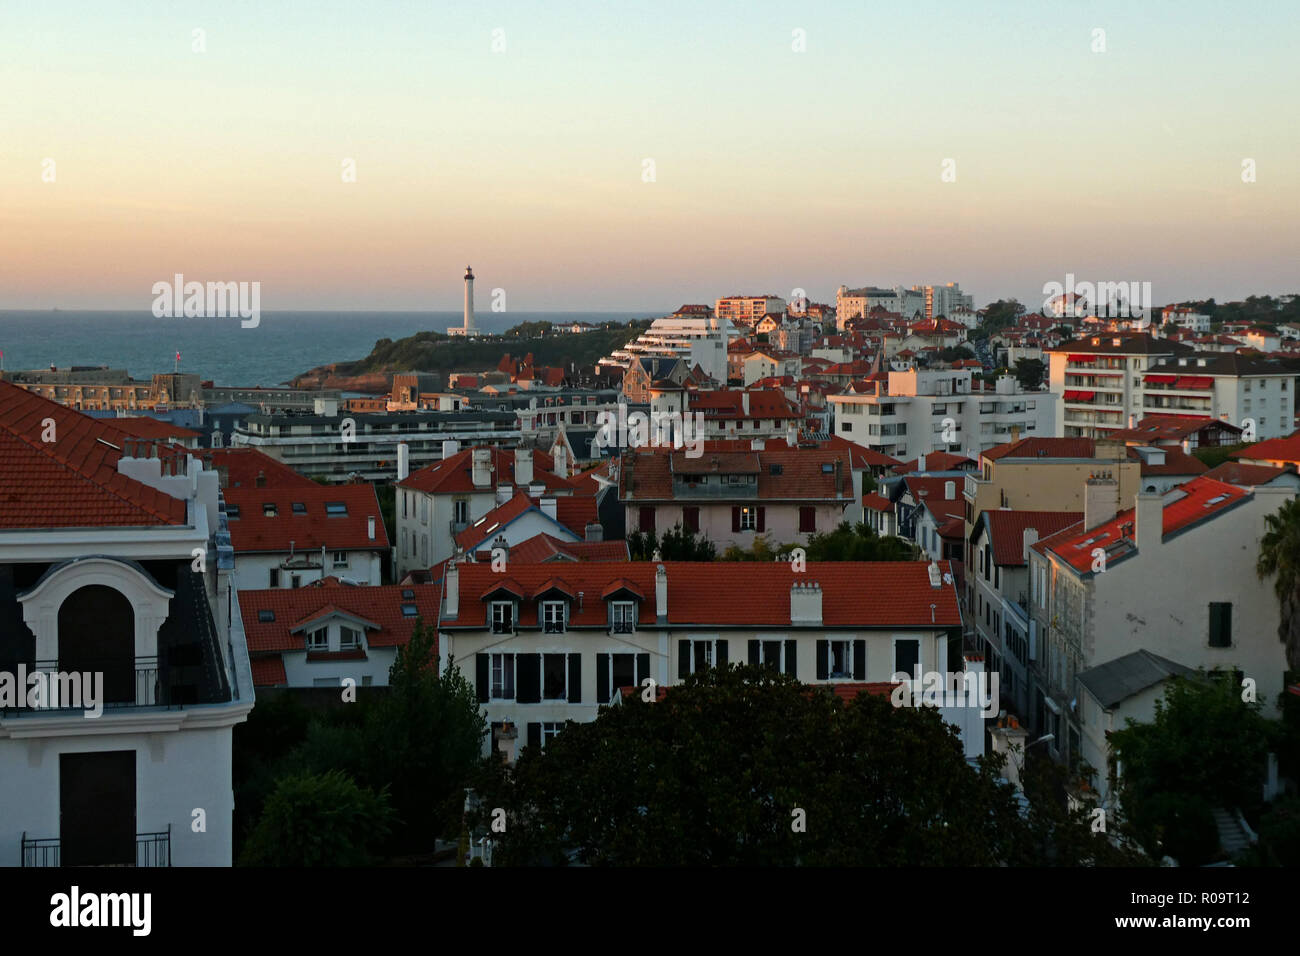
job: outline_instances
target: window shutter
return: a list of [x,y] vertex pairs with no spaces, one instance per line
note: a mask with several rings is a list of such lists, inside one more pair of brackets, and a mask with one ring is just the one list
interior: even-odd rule
[[816,677],[819,681],[828,679],[829,673],[829,645],[827,640],[818,640],[816,643]]
[[756,639],[752,639],[748,641],[748,663],[751,665],[758,665],[760,662],[760,642]]
[[527,725],[527,746],[541,748],[542,726],[540,722],[529,722]]
[[636,679],[638,687],[642,686],[642,682],[650,677],[650,653],[640,653],[636,655]]
[[758,506],[757,511],[757,532],[761,533],[765,531],[765,508],[762,506]]
[[800,525],[799,530],[804,533],[810,533],[816,531],[815,508],[811,506],[801,506],[799,514]]
[[521,703],[536,703],[541,701],[541,654],[518,654],[516,658],[516,702]]
[[581,653],[569,653],[568,658],[568,702],[573,703],[582,703]]
[[792,677],[797,677],[797,640],[785,640],[785,673]]
[[865,639],[859,639],[854,641],[854,668],[853,672],[855,681],[863,681],[866,677],[866,643]]
[[691,651],[691,642],[688,640],[679,640],[679,662],[678,675],[679,679],[684,679],[692,672]]
[[741,510],[739,506],[732,506],[732,532],[740,532],[740,512]]
[[485,703],[489,701],[490,685],[490,656],[485,653],[477,653],[476,658],[476,679],[477,699],[479,703]]
[[719,639],[716,641],[715,656],[715,666],[725,666],[728,662],[728,639]]
[[596,659],[597,674],[596,675],[597,697],[596,704],[605,705],[609,703],[611,698],[609,656],[608,654],[597,654]]

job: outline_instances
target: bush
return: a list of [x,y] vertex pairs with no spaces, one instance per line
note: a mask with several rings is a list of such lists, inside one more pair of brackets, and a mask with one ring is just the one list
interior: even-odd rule
[[281,780],[268,800],[256,827],[247,842],[239,863],[246,866],[361,866],[372,862],[372,851],[387,835],[393,817],[386,792],[379,793],[360,787],[348,776],[337,770],[318,775],[294,775]]

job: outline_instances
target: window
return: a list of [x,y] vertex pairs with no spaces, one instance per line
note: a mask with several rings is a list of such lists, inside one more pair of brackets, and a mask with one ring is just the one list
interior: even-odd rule
[[802,533],[816,533],[816,508],[813,506],[801,506],[799,509],[799,531]]
[[269,569],[269,587],[274,588],[280,587],[280,570],[276,568]]
[[348,516],[347,506],[345,502],[325,502],[326,515],[332,517],[343,516]]
[[565,603],[561,601],[545,601],[542,606],[543,616],[543,630],[547,633],[562,633],[565,629]]
[[273,518],[277,516],[277,507],[275,503],[263,503],[262,507],[264,517],[268,517]]
[[545,745],[562,731],[563,724],[558,722],[545,722],[541,724],[541,745],[544,749]]
[[495,700],[513,700],[515,696],[515,654],[490,654],[491,662],[491,698]]
[[635,655],[630,653],[608,655],[610,662],[610,669],[611,687],[616,689],[638,685],[635,672]]
[[228,520],[238,520],[240,517],[240,506],[236,504],[227,504],[226,513]]
[[291,586],[294,590],[301,586],[301,575],[291,575]]
[[742,506],[740,509],[740,531],[754,531],[757,527],[757,508],[753,506]]
[[454,520],[458,523],[468,523],[468,499],[458,499],[453,502],[454,516]]
[[308,634],[306,645],[308,651],[324,651],[328,650],[328,629],[323,627]]
[[1209,646],[1224,648],[1232,646],[1231,614],[1232,606],[1230,602],[1210,602],[1209,607]]
[[361,636],[360,632],[350,627],[342,626],[340,629],[340,650],[350,650],[360,647],[361,641]]
[[549,700],[567,700],[567,658],[565,654],[543,654],[543,698]]
[[307,512],[305,503],[299,502],[294,502],[292,505],[292,513],[295,515],[305,515]]
[[635,630],[636,616],[636,607],[633,601],[620,601],[613,604],[613,629],[615,633],[631,633]]
[[335,551],[332,557],[332,566],[335,568],[348,568],[348,553],[345,551]]
[[258,621],[261,623],[269,623],[275,621],[275,615],[274,610],[264,609],[258,611]]
[[414,604],[405,603],[401,605],[402,615],[406,617],[413,617],[418,616],[418,607]]
[[650,506],[644,506],[639,508],[638,525],[638,529],[643,532],[655,531],[655,508]]
[[828,650],[829,677],[833,679],[840,678],[849,678],[853,677],[852,666],[852,642],[848,640],[830,640]]
[[492,602],[491,609],[492,633],[497,634],[504,634],[513,633],[514,627],[514,606],[512,602]]
[[913,674],[919,662],[920,641],[916,639],[899,639],[894,642],[894,652],[895,660],[894,673]]
[[699,522],[700,511],[699,507],[691,506],[683,507],[683,523],[686,529],[697,534],[700,529],[700,520]]

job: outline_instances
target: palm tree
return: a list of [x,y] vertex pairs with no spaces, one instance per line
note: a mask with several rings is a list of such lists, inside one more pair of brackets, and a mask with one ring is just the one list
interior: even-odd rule
[[1285,643],[1288,666],[1291,670],[1300,670],[1300,499],[1293,498],[1284,503],[1277,513],[1266,516],[1267,530],[1261,541],[1261,548],[1256,567],[1257,573],[1261,579],[1276,575],[1275,590],[1280,603],[1281,615],[1279,638]]

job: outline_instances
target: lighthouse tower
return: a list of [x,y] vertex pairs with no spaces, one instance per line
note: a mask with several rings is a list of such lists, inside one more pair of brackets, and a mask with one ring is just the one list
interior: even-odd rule
[[465,283],[464,304],[464,334],[468,337],[477,335],[478,331],[475,320],[474,309],[474,277],[471,266],[467,266],[464,279]]

